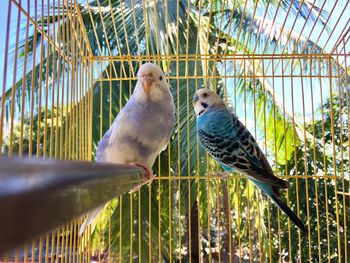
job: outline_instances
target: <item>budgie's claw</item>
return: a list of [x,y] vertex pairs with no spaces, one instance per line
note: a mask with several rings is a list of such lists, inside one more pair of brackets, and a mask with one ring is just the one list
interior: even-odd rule
[[150,169],[147,167],[141,164],[136,163],[133,165],[136,165],[142,167],[144,169],[145,169],[147,175],[146,179],[142,184],[138,185],[129,191],[130,194],[135,192],[139,190],[143,185],[148,184],[148,185],[152,183],[154,177],[152,169]]
[[224,173],[220,173],[219,176],[220,177],[223,179],[225,179],[225,180],[230,178],[230,176],[231,172],[222,172]]
[[225,179],[230,179],[230,174],[232,174],[232,172],[220,172],[222,173],[208,174],[208,176],[212,176],[220,179],[227,180]]

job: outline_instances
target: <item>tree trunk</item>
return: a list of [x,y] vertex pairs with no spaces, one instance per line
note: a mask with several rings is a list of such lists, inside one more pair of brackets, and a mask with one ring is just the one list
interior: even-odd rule
[[197,200],[195,200],[191,209],[191,216],[190,214],[191,222],[191,241],[190,239],[191,245],[191,251],[190,256],[193,263],[200,262],[199,242],[199,236],[198,217],[198,205]]
[[[225,179],[222,183],[223,197],[223,203],[225,218],[226,235],[225,238],[225,246],[226,254],[228,258],[234,258],[233,255],[235,255],[235,246],[234,239],[230,235],[231,231],[230,230],[232,222],[232,218],[229,217],[231,216],[230,209],[230,204],[229,206],[230,201],[227,186],[227,182]],[[231,256],[230,253],[230,237],[231,239]]]

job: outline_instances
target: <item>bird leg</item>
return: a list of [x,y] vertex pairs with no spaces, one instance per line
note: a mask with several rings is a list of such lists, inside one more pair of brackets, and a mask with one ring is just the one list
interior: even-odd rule
[[228,172],[227,171],[220,173],[219,176],[220,177],[223,179],[225,179],[225,180],[230,178],[230,176],[232,173],[233,172]]
[[145,170],[147,175],[147,179],[144,181],[139,185],[138,185],[129,191],[130,194],[135,192],[139,190],[143,185],[148,184],[148,185],[151,184],[154,178],[153,171],[147,167],[141,164],[137,163],[132,163],[132,165],[135,165],[141,167]]
[[214,176],[224,180],[229,179],[231,174],[233,173],[231,172],[229,172],[225,171],[225,172],[210,174],[207,175],[209,176],[213,176],[214,178]]

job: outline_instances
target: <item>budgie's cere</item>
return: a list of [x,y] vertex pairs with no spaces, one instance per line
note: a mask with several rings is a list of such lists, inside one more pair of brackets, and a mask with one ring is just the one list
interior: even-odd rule
[[221,98],[213,92],[207,89],[200,89],[195,93],[193,104],[197,117],[197,134],[202,145],[215,160],[228,172],[237,171],[245,175],[259,188],[268,196],[272,199],[281,210],[286,213],[291,220],[301,229],[305,231],[307,230],[301,221],[284,202],[279,198],[279,189],[289,187],[289,183],[275,176],[268,162],[259,147],[250,133],[234,114],[230,112]]
[[[152,167],[158,154],[165,149],[169,141],[174,125],[174,121],[175,107],[169,86],[161,69],[157,65],[150,63],[146,63],[139,68],[138,75],[138,80],[133,93],[126,105],[119,113],[111,127],[106,133],[98,145],[96,153],[96,162],[102,162],[126,164],[135,164],[141,166],[147,170],[148,176],[148,182],[153,181],[153,176]],[[88,213],[88,217],[80,229],[81,234],[88,224],[92,223],[94,219],[102,209],[104,207],[100,207]],[[132,191],[141,187],[139,186]]]

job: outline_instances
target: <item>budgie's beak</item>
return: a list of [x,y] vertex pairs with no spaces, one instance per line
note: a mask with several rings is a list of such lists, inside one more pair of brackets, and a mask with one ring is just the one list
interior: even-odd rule
[[193,104],[194,104],[199,100],[199,96],[196,94],[195,93],[193,100]]
[[145,74],[147,75],[143,75],[141,79],[142,79],[142,81],[143,87],[147,95],[148,93],[149,95],[153,82],[154,84],[155,79],[153,75],[154,74]]

